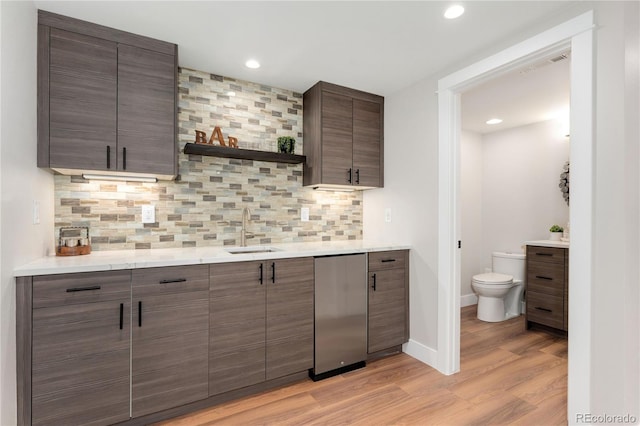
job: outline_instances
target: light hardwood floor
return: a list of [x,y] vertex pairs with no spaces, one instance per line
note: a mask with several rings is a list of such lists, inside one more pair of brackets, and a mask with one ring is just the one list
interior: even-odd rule
[[541,332],[524,330],[524,316],[500,323],[484,323],[475,318],[475,305],[461,309],[461,372],[447,377],[403,353],[369,363],[365,368],[314,383],[310,380],[223,404],[162,423],[166,425],[412,425],[566,425],[567,353],[567,340]]

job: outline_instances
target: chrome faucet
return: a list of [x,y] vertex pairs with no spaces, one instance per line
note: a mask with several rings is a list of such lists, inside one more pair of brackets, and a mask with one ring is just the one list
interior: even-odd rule
[[241,247],[246,247],[246,240],[247,234],[252,235],[252,233],[246,231],[247,223],[250,219],[251,213],[248,207],[243,208],[242,217],[242,226],[240,238],[240,243]]

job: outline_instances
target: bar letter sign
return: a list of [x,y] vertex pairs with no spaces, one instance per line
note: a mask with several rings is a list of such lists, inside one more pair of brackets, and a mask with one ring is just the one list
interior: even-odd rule
[[237,138],[230,136],[228,138],[228,145],[226,144],[220,127],[216,126],[212,132],[211,136],[208,141],[205,132],[201,131],[195,130],[195,144],[213,144],[216,139],[221,146],[227,146],[237,148]]

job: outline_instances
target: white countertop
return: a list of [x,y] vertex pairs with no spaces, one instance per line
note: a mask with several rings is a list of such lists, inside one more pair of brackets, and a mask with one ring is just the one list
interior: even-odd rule
[[212,247],[188,248],[98,251],[83,256],[50,256],[41,258],[19,267],[14,270],[14,277],[69,273],[88,272],[157,267],[234,262],[253,260],[260,260],[359,253],[392,250],[410,249],[408,245],[377,243],[358,240],[354,241],[342,241],[276,244],[269,244],[265,246],[278,250],[272,252],[232,254],[224,250],[235,247]]
[[570,245],[568,241],[562,241],[542,240],[538,240],[534,241],[526,241],[525,243],[526,245],[539,246],[547,247],[564,248],[569,248]]

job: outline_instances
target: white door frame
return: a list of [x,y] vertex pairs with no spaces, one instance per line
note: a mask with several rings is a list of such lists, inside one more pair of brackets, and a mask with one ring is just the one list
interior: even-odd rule
[[439,80],[438,89],[439,115],[439,174],[438,297],[438,336],[437,369],[445,374],[457,373],[460,368],[460,251],[457,246],[460,235],[459,183],[460,177],[460,94],[469,88],[556,51],[571,48],[571,200],[570,219],[571,227],[569,321],[572,325],[569,337],[568,419],[575,419],[575,412],[590,413],[591,320],[593,205],[593,173],[595,64],[594,59],[594,13],[589,11],[559,25]]

